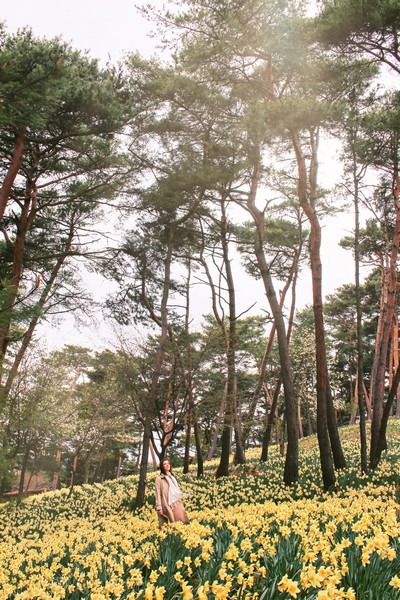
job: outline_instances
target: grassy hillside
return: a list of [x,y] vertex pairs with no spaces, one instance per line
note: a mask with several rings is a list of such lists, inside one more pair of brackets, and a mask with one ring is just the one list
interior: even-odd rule
[[394,420],[390,424],[390,447],[376,473],[360,477],[357,428],[342,429],[343,444],[349,468],[338,474],[337,488],[329,493],[322,492],[316,439],[310,438],[301,443],[300,483],[287,489],[282,484],[283,460],[273,448],[267,465],[260,465],[257,450],[249,453],[249,462],[245,468],[232,469],[232,477],[216,480],[212,477],[217,463],[207,463],[207,475],[198,481],[192,472],[186,476],[176,472],[182,488],[191,495],[185,503],[192,522],[188,526],[178,523],[158,529],[153,497],[154,472],[149,475],[147,504],[140,512],[134,514],[128,509],[138,484],[135,476],[99,485],[76,487],[71,497],[63,490],[2,505],[0,509],[0,600],[8,598],[128,599],[257,598],[265,600],[295,598],[324,600],[334,598],[400,599],[400,549],[398,543],[400,527],[397,521],[395,489],[400,482],[400,423]]

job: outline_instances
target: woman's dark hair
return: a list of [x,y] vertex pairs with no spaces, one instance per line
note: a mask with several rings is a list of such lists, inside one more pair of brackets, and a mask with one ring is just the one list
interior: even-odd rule
[[165,475],[166,473],[163,463],[166,462],[168,462],[169,463],[171,468],[170,467],[170,472],[172,475],[172,466],[169,459],[168,458],[164,458],[160,463],[160,469],[161,473]]

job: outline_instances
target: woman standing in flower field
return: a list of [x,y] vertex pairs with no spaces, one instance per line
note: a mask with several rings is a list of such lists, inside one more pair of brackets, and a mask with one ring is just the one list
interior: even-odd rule
[[187,523],[189,520],[183,505],[182,499],[184,495],[180,489],[176,479],[173,474],[169,459],[164,459],[160,464],[160,469],[161,473],[157,477],[155,481],[155,500],[159,523],[160,527],[169,522],[181,521]]

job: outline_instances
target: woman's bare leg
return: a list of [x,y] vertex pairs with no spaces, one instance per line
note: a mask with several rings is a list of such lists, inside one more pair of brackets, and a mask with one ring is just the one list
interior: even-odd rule
[[189,520],[183,505],[182,501],[178,501],[172,508],[173,508],[173,510],[175,521],[181,521],[185,523]]

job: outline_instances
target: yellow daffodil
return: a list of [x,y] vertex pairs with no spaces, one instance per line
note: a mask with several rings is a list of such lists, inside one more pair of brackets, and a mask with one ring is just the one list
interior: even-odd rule
[[391,579],[390,584],[390,585],[396,589],[400,589],[400,577],[396,576],[395,576]]

